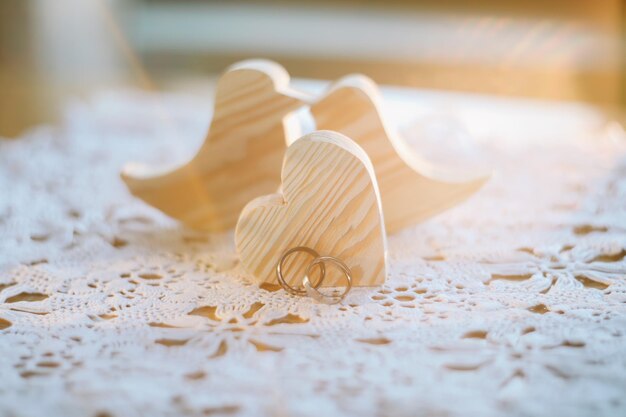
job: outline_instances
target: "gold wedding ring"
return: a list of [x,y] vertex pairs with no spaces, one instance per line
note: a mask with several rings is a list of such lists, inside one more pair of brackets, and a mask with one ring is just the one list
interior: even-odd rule
[[[276,274],[278,281],[282,288],[292,295],[303,296],[308,296],[321,303],[328,304],[336,304],[342,301],[352,288],[352,274],[350,269],[344,262],[337,258],[332,256],[320,256],[318,252],[311,248],[304,246],[298,246],[285,251],[282,255],[276,266]],[[287,283],[283,275],[283,269],[286,258],[296,252],[304,252],[314,258],[309,264],[302,280],[302,284],[297,288],[292,286]],[[343,272],[346,283],[343,292],[337,295],[333,294],[331,295],[323,293],[317,289],[322,285],[326,275],[326,263],[332,264]],[[309,278],[315,267],[319,267],[320,271],[320,276],[318,280],[313,283]]]
[[[284,252],[276,266],[276,274],[278,281],[282,288],[292,295],[306,296],[307,294],[306,289],[296,288],[292,287],[286,282],[282,273],[283,265],[287,257],[292,254],[298,252],[304,252],[310,255],[315,259],[319,257],[319,253],[309,247],[299,246],[290,249]],[[325,276],[325,268],[324,264],[320,264],[320,277],[316,283],[311,287],[318,288],[322,283]]]

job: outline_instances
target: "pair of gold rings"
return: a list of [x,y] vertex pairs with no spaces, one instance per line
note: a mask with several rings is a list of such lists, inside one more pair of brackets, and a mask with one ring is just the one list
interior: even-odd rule
[[[322,256],[316,251],[308,247],[302,246],[298,246],[285,251],[282,255],[276,266],[276,273],[278,281],[282,288],[292,295],[303,296],[308,296],[319,302],[326,304],[336,304],[342,301],[352,288],[352,277],[350,268],[338,258],[330,256]],[[303,252],[313,257],[313,259],[307,268],[300,287],[294,287],[288,284],[284,278],[282,271],[284,262],[288,257],[297,252]],[[342,293],[335,295],[324,294],[318,289],[322,284],[326,275],[326,263],[333,265],[342,271],[347,284]],[[319,278],[313,282],[309,278],[315,267],[319,267]]]

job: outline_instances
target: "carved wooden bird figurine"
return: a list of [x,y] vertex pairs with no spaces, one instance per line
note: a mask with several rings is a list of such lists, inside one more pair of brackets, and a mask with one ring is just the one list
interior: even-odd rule
[[367,77],[360,75],[352,75],[339,80],[320,98],[311,107],[311,113],[315,121],[317,129],[337,131],[351,138],[365,150],[372,162],[380,190],[386,229],[391,233],[419,222],[457,204],[467,198],[480,188],[489,179],[489,174],[481,173],[469,176],[451,171],[435,165],[424,159],[401,138],[394,133],[384,120],[380,110],[381,97],[376,84]]
[[252,60],[238,63],[227,69],[217,82],[213,118],[204,143],[191,161],[170,172],[158,174],[158,169],[148,169],[149,173],[140,175],[131,165],[124,168],[122,177],[132,194],[167,214],[194,228],[210,231],[222,231],[234,227],[242,208],[255,197],[275,192],[280,185],[282,161],[286,147],[285,116],[302,106],[307,98],[305,94],[292,90],[289,86],[289,76],[282,66],[270,61]]

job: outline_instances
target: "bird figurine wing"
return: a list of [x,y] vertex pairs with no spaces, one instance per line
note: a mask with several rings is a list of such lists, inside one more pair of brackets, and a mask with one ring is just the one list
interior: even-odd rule
[[235,227],[241,209],[253,198],[276,191],[281,181],[281,167],[286,144],[286,116],[310,100],[306,95],[289,88],[289,75],[278,63],[262,60],[251,60],[238,63],[227,69],[217,82],[213,118],[205,140],[198,152],[189,162],[167,173],[157,167],[147,168],[128,163],[120,175],[132,194],[165,213],[193,228],[210,231],[222,231]]
[[489,179],[490,174],[483,172],[469,174],[455,171],[429,162],[416,151],[385,122],[382,112],[380,93],[375,83],[365,76],[359,75],[350,75],[333,84],[329,90],[311,106],[311,113],[315,121],[316,129],[337,131],[351,138],[365,150],[373,163],[380,191],[386,228],[388,232],[395,232],[431,217],[463,201],[479,189]]

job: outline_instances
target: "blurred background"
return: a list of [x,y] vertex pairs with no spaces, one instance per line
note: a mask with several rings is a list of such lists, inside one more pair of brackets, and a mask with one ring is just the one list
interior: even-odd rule
[[585,102],[621,115],[626,104],[626,0],[453,0],[449,1],[351,0],[284,1],[120,0],[1,0],[0,5],[0,137],[14,137],[39,123],[55,123],[67,98],[84,97],[104,89],[136,88],[160,91],[193,90],[194,81],[212,79],[228,65],[240,59],[256,57],[272,58],[284,65],[293,77],[333,79],[351,72],[365,73],[381,84],[518,97]]

